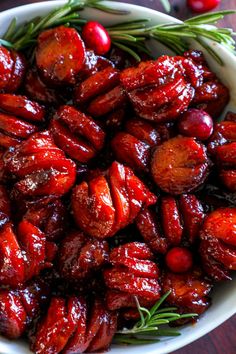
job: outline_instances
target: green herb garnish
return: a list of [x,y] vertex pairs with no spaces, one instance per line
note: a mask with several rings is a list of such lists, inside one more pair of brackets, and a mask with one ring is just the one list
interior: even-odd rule
[[123,23],[109,27],[108,30],[114,44],[126,51],[138,60],[141,60],[136,52],[147,52],[147,39],[155,39],[173,51],[177,54],[183,54],[183,52],[189,49],[189,39],[193,39],[200,43],[215,59],[219,64],[224,64],[219,56],[207,43],[204,39],[210,39],[225,46],[231,51],[235,53],[235,42],[233,38],[235,34],[232,29],[226,28],[218,28],[214,25],[225,16],[236,13],[234,10],[226,10],[213,13],[210,13],[194,17],[178,24],[178,23],[161,24],[153,26],[148,26],[148,20],[146,19]]
[[143,344],[154,343],[160,340],[158,337],[167,336],[177,336],[181,334],[177,331],[173,329],[169,328],[160,329],[160,326],[168,324],[177,320],[196,317],[198,315],[194,313],[184,314],[179,314],[176,312],[177,308],[175,307],[165,307],[161,308],[161,306],[168,296],[170,295],[171,291],[169,291],[159,299],[155,305],[149,310],[140,306],[137,296],[135,299],[140,316],[140,320],[130,329],[123,329],[117,332],[114,338],[114,342],[120,344]]
[[[140,52],[150,53],[147,47],[147,39],[154,39],[162,43],[177,54],[181,54],[185,51],[189,49],[189,39],[194,39],[202,45],[215,59],[218,63],[223,64],[222,60],[216,52],[207,43],[206,39],[210,39],[227,47],[230,51],[234,52],[235,48],[235,42],[233,38],[235,34],[231,28],[218,28],[214,25],[225,16],[236,13],[234,10],[226,10],[197,16],[180,23],[173,23],[161,24],[152,26],[148,25],[149,20],[145,19],[130,21],[107,27],[112,40],[113,44],[132,55],[138,61],[140,61]],[[81,27],[86,21],[79,12],[86,7],[95,8],[113,14],[124,15],[128,13],[127,11],[119,10],[110,5],[104,4],[104,0],[70,0],[59,9],[54,10],[45,16],[35,18],[28,23],[18,26],[16,19],[13,19],[8,29],[2,39],[0,39],[0,44],[19,50],[29,49],[32,53],[37,37],[43,30],[60,25],[73,27],[80,31]],[[166,10],[169,10],[169,4],[168,0],[161,0]]]

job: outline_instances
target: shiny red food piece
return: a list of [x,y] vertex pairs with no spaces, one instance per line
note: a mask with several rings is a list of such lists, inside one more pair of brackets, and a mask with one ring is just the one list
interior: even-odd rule
[[31,279],[34,276],[38,275],[42,269],[52,266],[45,262],[46,255],[45,252],[45,245],[46,241],[45,236],[39,229],[26,220],[24,220],[18,225],[17,234],[17,238],[20,245],[22,254],[25,259],[24,274],[25,280]]
[[[108,289],[106,293],[106,304],[108,309],[114,311],[114,310],[118,310],[122,308],[129,308],[130,311],[133,307],[136,311],[137,309],[137,304],[135,300],[134,296],[128,293],[119,291],[120,290],[114,290]],[[151,300],[148,300],[141,297],[138,298],[138,299],[141,306],[148,308],[152,307],[154,305],[155,301]]]
[[184,231],[190,243],[192,244],[198,239],[201,226],[205,217],[205,215],[202,204],[201,204],[194,194],[184,194],[182,196],[181,194],[179,201],[179,205],[184,225]]
[[77,279],[85,278],[89,276],[94,272],[100,269],[103,265],[107,263],[109,255],[109,249],[108,245],[106,241],[94,240],[89,238],[81,232],[73,232],[64,238],[60,245],[58,257],[58,262],[60,274],[63,278],[73,281]]
[[[89,352],[97,352],[102,350],[105,351],[109,349],[111,343],[117,329],[117,314],[114,310],[113,312],[105,310],[104,305],[96,301],[93,309],[92,316],[90,321],[90,325],[88,327],[88,333],[95,333],[97,327],[97,323],[98,312],[96,308],[97,307],[102,309],[99,312],[100,326],[95,336],[90,343],[86,351]],[[89,335],[88,335],[90,341]],[[94,330],[95,327],[95,331]]]
[[205,181],[208,173],[208,160],[204,146],[193,139],[189,137],[176,137],[165,142],[160,146],[157,147],[152,158],[151,171],[154,180],[159,187],[166,192],[172,194],[179,194],[191,191]]
[[[58,298],[54,297],[52,299],[46,316],[40,324],[37,330],[34,342],[32,346],[32,350],[37,354],[44,353],[57,353],[61,352],[69,339],[71,335],[76,329],[76,303],[72,305],[71,312],[68,312],[68,308],[66,302],[63,298]],[[73,298],[68,301],[73,301]]]
[[56,112],[52,121],[50,127],[55,143],[72,158],[78,161],[83,163],[87,162],[96,155],[97,152],[102,149],[104,144],[105,134],[98,124],[90,117],[86,115],[80,111],[71,106],[61,106]]
[[85,61],[83,67],[80,71],[78,77],[77,77],[79,82],[83,81],[83,80],[88,78],[97,72],[102,70],[106,68],[107,67],[114,67],[113,63],[111,61],[104,57],[96,55],[93,50],[86,49],[85,54]]
[[76,81],[76,76],[82,68],[85,61],[85,49],[83,41],[75,29],[61,26],[44,31],[40,34],[37,41],[36,56],[36,64],[44,80],[52,84],[74,84]]
[[[202,259],[204,267],[204,259],[206,258],[208,262],[211,263],[211,259],[217,263],[223,265],[223,269],[230,270],[236,270],[236,208],[221,208],[212,212],[206,217],[202,226],[201,233],[201,238],[203,242],[205,249],[205,254]],[[214,277],[214,271],[208,275]],[[209,269],[207,265],[206,271]],[[207,254],[209,255],[208,260],[207,258]]]
[[135,170],[142,171],[147,171],[150,160],[150,146],[136,138],[136,137],[125,132],[120,132],[116,134],[111,143],[112,150],[113,150],[118,161],[125,163],[129,166]]
[[26,328],[26,324],[27,316],[26,312],[18,296],[12,292],[7,290],[1,290],[0,293],[0,333],[9,339],[13,339],[18,338],[23,334]]
[[141,235],[153,252],[157,253],[166,254],[170,247],[180,245],[186,245],[186,242],[191,245],[195,243],[199,238],[200,231],[205,215],[202,205],[195,195],[191,194],[182,194],[179,199],[168,196],[162,196],[160,204],[160,212],[156,214],[151,210],[146,209],[140,213],[136,219],[136,225]]
[[103,238],[113,236],[119,229],[123,228],[133,221],[140,211],[142,207],[150,205],[155,203],[156,198],[138,178],[133,173],[130,169],[114,161],[106,173],[107,177],[101,175],[92,179],[88,183],[83,181],[80,185],[76,186],[72,195],[72,209],[75,220],[79,227],[86,233],[94,237]]
[[152,210],[145,209],[137,216],[136,221],[136,225],[144,240],[149,246],[151,250],[158,253],[165,254],[167,251],[169,244],[168,240],[162,234],[159,223],[154,212],[150,211]]
[[[7,179],[7,173],[5,164],[3,160],[4,153],[0,150],[0,183],[5,183]],[[0,133],[0,137],[1,139],[1,135]]]
[[47,86],[41,79],[38,73],[36,68],[32,67],[34,68],[29,69],[26,75],[24,84],[24,88],[29,98],[48,104],[52,103],[53,104],[57,104],[61,99],[61,95],[54,89]]
[[175,198],[174,198],[170,196],[164,196],[161,200],[161,206],[162,224],[163,230],[166,237],[171,245],[176,245],[180,244],[182,237],[183,232],[183,228],[177,204]]
[[139,296],[143,299],[152,300],[157,300],[159,297],[160,287],[158,283],[159,271],[157,266],[154,262],[150,260],[153,256],[149,248],[145,244],[137,242],[132,242],[113,249],[110,255],[110,261],[113,267],[104,271],[104,278],[106,286],[112,290],[116,290],[133,295]]
[[56,241],[61,239],[64,235],[67,225],[67,214],[66,209],[60,199],[56,199],[55,201],[51,201],[45,205],[29,205],[26,212],[23,217],[24,219],[29,221],[32,224],[37,227],[42,231],[43,231],[47,240]]
[[65,158],[63,151],[56,147],[48,131],[44,131],[33,135],[23,143],[21,145],[10,151],[4,157],[7,170],[17,176],[20,180],[15,185],[15,189],[25,196],[36,196],[51,195],[49,194],[60,196],[66,193],[72,186],[75,180],[75,176],[76,172],[74,163],[70,160]]
[[50,285],[50,281],[46,280],[41,277],[37,277],[32,280],[26,284],[22,287],[17,289],[15,292],[19,298],[27,314],[27,325],[29,326],[34,319],[39,315],[41,309],[48,301],[51,290]]
[[77,326],[73,335],[74,336],[71,336],[63,350],[63,354],[71,354],[82,353],[86,350],[87,346],[86,340],[87,330],[87,322],[88,310],[86,302],[83,298],[78,298],[77,309],[77,315],[78,317]]
[[93,21],[89,21],[83,26],[82,33],[82,37],[84,41],[87,48],[94,50],[95,53],[99,55],[103,55],[107,53],[110,49],[111,45],[111,39],[107,31],[99,22]]
[[[36,227],[27,221],[25,219],[19,223],[16,234],[14,231],[11,224],[7,224],[1,229],[0,234],[1,242],[0,279],[0,284],[16,287],[35,276],[39,274],[42,269],[51,267],[51,264],[46,260],[45,247],[46,240],[44,234]],[[4,266],[8,263],[8,267]]]
[[194,92],[194,88],[199,87],[203,81],[203,71],[191,58],[162,56],[155,61],[149,61],[140,63],[138,67],[125,69],[121,74],[121,83],[127,92],[136,113],[140,117],[160,123],[174,120],[187,109],[193,98]]
[[101,176],[94,179],[89,183],[83,182],[79,185],[75,187],[72,196],[72,205],[73,215],[78,226],[84,231],[90,235],[94,237],[104,238],[110,235],[112,231],[115,220],[115,209],[112,201],[109,187],[105,177]]
[[14,63],[10,79],[7,86],[4,90],[4,91],[13,93],[17,91],[19,89],[23,82],[25,76],[26,68],[26,61],[23,55],[22,54],[15,51],[11,51],[11,57]]
[[214,9],[216,7],[220,4],[220,0],[187,0],[187,6],[193,11],[198,13],[202,13],[207,12]]
[[219,175],[222,182],[226,187],[228,189],[233,192],[235,192],[236,190],[236,170],[221,170]]
[[[0,232],[0,285],[8,285],[12,287],[17,287],[25,281],[25,261],[15,234],[10,223],[4,225]],[[6,268],[5,264],[9,265]]]
[[104,276],[105,282],[107,287],[129,293],[135,296],[139,296],[147,299],[154,300],[159,299],[160,295],[160,287],[157,280],[155,279],[136,276],[130,273],[129,270],[124,271],[122,267],[115,267],[111,270],[108,269],[104,271]]
[[33,319],[38,315],[40,310],[40,306],[46,302],[47,297],[49,294],[49,286],[41,279],[36,279],[31,282],[25,286],[21,288],[14,290],[0,290],[0,333],[6,337],[10,339],[17,338],[21,337],[32,322]]
[[180,312],[187,313],[194,313],[201,314],[206,311],[210,304],[209,300],[208,295],[211,290],[212,286],[208,281],[203,278],[201,271],[197,270],[193,270],[193,271],[181,274],[173,273],[169,271],[164,273],[162,279],[162,287],[163,294],[170,290],[172,290],[167,300],[169,305],[177,306]]
[[84,299],[73,296],[68,299],[67,301],[62,298],[54,297],[51,301],[46,317],[40,322],[36,332],[36,335],[33,339],[31,348],[36,354],[45,353],[56,354],[60,352],[67,354],[99,351],[108,349],[117,328],[117,316],[116,312],[111,312],[106,310],[102,301],[96,298],[90,312],[87,309],[87,305]]
[[[129,93],[129,97],[134,107],[136,114],[141,117],[158,123],[162,123],[175,120],[182,113],[187,109],[193,97],[193,88],[181,77],[177,80],[173,79],[166,83],[160,86],[156,85],[156,86],[150,89],[150,87],[146,87],[142,89],[135,90]],[[169,88],[170,84],[176,88],[172,93],[169,92]]]
[[220,115],[229,101],[230,96],[229,91],[223,84],[217,81],[208,81],[196,89],[195,95],[192,104],[195,108],[201,109],[205,111],[214,118],[218,119]]
[[8,85],[11,78],[12,72],[14,66],[14,62],[11,56],[11,54],[9,50],[2,46],[0,46],[0,90],[1,90],[5,89]]
[[90,114],[94,117],[98,117],[103,116],[117,109],[126,103],[126,96],[125,92],[121,86],[117,86],[105,94],[99,96],[92,101],[89,105],[87,110],[88,110],[89,115]]
[[0,131],[1,129],[0,138],[0,147],[3,149],[7,149],[11,147],[13,147],[20,143],[22,139],[26,139],[27,138],[38,130],[38,127],[30,123],[15,117],[15,116],[8,115],[3,113],[0,113]]
[[177,273],[184,273],[190,271],[193,265],[193,258],[192,254],[187,248],[181,247],[175,247],[171,249],[170,249],[166,255],[165,260],[167,266],[172,272]]
[[126,124],[126,132],[120,132],[115,135],[111,142],[111,147],[117,159],[121,162],[125,163],[129,166],[135,170],[142,171],[148,171],[150,162],[151,154],[151,147],[160,144],[162,137],[158,130],[158,128],[156,129],[148,122],[138,119],[130,119]]
[[236,191],[236,176],[235,178],[236,162],[235,154],[236,152],[236,122],[233,114],[225,116],[230,119],[215,125],[214,133],[213,134],[208,145],[208,150],[211,155],[218,166],[219,176],[223,184],[232,192]]
[[9,94],[0,94],[0,108],[6,112],[23,118],[23,119],[35,122],[40,122],[44,121],[45,113],[44,107],[42,106],[38,103],[34,101],[29,100],[26,96],[17,95]]
[[11,214],[11,208],[10,201],[7,190],[6,189],[3,185],[0,185],[0,227],[1,227],[7,223],[8,222],[9,222]]
[[121,82],[125,89],[129,92],[135,89],[145,87],[143,86],[152,85],[157,83],[161,84],[161,80],[163,80],[163,77],[167,76],[172,73],[176,65],[175,62],[174,57],[162,56],[158,60],[154,61],[150,61],[142,62],[136,67],[131,67],[126,69],[122,71],[120,76]]
[[189,109],[181,116],[178,122],[178,129],[181,135],[193,137],[194,137],[200,140],[207,140],[211,135],[213,131],[213,121],[209,114],[203,111],[204,110],[193,109]]
[[99,95],[107,92],[116,86],[119,82],[119,71],[110,66],[90,76],[78,85],[75,89],[75,103],[79,105],[85,104],[86,102],[90,101]]

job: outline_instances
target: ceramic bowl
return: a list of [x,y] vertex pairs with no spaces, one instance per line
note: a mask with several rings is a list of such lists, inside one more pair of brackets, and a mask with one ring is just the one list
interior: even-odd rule
[[[200,319],[195,325],[186,326],[180,329],[181,336],[172,338],[163,338],[159,343],[142,346],[130,346],[126,347],[112,346],[110,354],[120,354],[125,351],[128,354],[166,354],[176,350],[196,340],[211,331],[236,313],[236,276],[232,282],[223,282],[215,287],[212,297],[213,302],[210,308]],[[124,16],[112,15],[92,9],[83,10],[83,17],[89,19],[95,19],[105,25],[141,18],[149,18],[152,24],[156,24],[170,22],[180,22],[177,19],[156,11],[144,7],[116,2],[112,2],[112,5],[119,9],[129,10],[130,14]],[[211,68],[231,91],[231,100],[225,111],[229,110],[236,111],[236,57],[222,46],[212,41],[208,41],[208,45],[220,55],[224,63],[223,67],[216,63],[203,48],[199,48],[199,45],[193,41],[189,44],[194,48],[203,50]],[[47,1],[23,6],[11,9],[0,13],[0,37],[4,33],[12,19],[16,17],[20,24],[37,16],[44,15],[50,11],[64,4],[67,1]],[[10,341],[0,336],[0,354],[29,354],[28,344],[22,341]],[[170,52],[162,45],[154,42],[150,44],[152,50],[155,55],[166,54]]]

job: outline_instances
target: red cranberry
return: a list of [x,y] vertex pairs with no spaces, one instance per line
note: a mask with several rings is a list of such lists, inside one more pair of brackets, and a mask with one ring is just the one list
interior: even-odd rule
[[87,48],[94,50],[94,52],[98,55],[103,55],[107,53],[110,49],[111,45],[111,40],[109,35],[107,31],[100,23],[93,21],[89,21],[84,26],[82,32],[82,37],[84,41]]
[[170,270],[175,273],[183,273],[189,271],[192,267],[193,263],[193,259],[192,254],[187,248],[181,247],[175,247],[168,251],[168,252],[165,259],[167,265]]
[[200,140],[206,140],[209,138],[213,131],[213,121],[210,115],[204,111],[203,110],[195,109],[190,109],[184,113],[179,120],[178,125],[178,129],[181,134],[185,136],[191,137],[195,137]]
[[220,4],[220,0],[187,0],[187,6],[193,11],[199,13],[203,13],[211,10],[218,6]]

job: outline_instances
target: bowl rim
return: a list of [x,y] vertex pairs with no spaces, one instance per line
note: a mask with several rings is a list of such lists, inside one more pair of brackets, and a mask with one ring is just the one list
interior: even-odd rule
[[[225,311],[212,322],[207,325],[192,331],[186,337],[184,334],[179,337],[177,343],[174,339],[166,342],[166,350],[162,348],[160,350],[158,349],[159,354],[165,354],[181,348],[186,345],[191,343],[210,332],[220,325],[232,316],[236,314],[236,301],[234,308],[231,303],[227,306],[227,311]],[[58,7],[66,3],[68,0],[54,0],[52,1],[44,1],[22,5],[0,12],[0,22],[2,22],[5,16],[12,16],[15,11],[16,15],[19,19],[24,13],[26,11],[36,10],[41,11],[46,8],[50,9]],[[174,17],[153,9],[148,8],[148,7],[115,1],[105,1],[105,3],[114,5],[118,8],[141,13],[142,12],[148,13],[153,17],[157,16],[162,17],[163,21],[183,22]],[[145,353],[148,354],[156,354],[157,348],[155,348],[155,344],[151,345],[139,346],[139,348],[146,348]],[[232,61],[235,62],[236,67],[236,57],[232,53],[227,50],[226,52]],[[135,351],[136,346],[130,346],[129,349],[133,348]],[[114,15],[106,14],[106,16],[112,16]],[[165,344],[165,339],[161,342]],[[0,346],[1,344],[1,336],[0,338]],[[232,281],[235,282],[236,278]],[[199,322],[202,320],[200,318]],[[114,352],[117,354],[119,352]],[[207,317],[207,311],[206,314]]]

